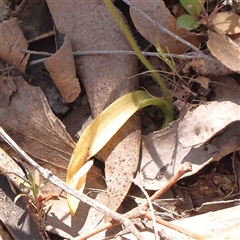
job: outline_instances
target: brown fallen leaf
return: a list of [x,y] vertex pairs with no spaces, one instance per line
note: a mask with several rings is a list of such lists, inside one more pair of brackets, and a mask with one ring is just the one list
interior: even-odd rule
[[[226,101],[222,100],[214,101],[204,107],[204,105],[200,106],[191,112],[190,110],[182,119],[180,119],[174,122],[167,128],[142,137],[142,155],[138,173],[142,179],[143,185],[146,189],[152,190],[156,190],[162,187],[178,170],[180,165],[186,161],[191,162],[193,170],[192,172],[185,174],[185,176],[193,175],[212,161],[218,161],[223,157],[235,151],[240,148],[240,132],[238,131],[239,127],[239,114],[240,110],[238,97],[237,97],[231,101]],[[209,140],[214,137],[214,141]],[[219,130],[221,133],[218,137]]]
[[215,58],[216,58],[223,64],[233,71],[240,73],[240,46],[236,43],[226,36],[220,35],[216,33],[209,31],[208,30],[209,39],[207,43],[207,45],[210,51]]
[[71,138],[65,130],[65,128],[61,122],[55,116],[52,112],[43,93],[41,92],[40,88],[33,87],[28,84],[20,77],[15,77],[13,78],[0,76],[0,124],[20,146],[25,151],[35,157],[40,164],[51,171],[62,179],[65,179],[66,169],[73,150],[75,146],[75,144]]
[[213,81],[215,81],[213,87],[214,85],[214,90],[215,96],[213,100],[222,99],[224,98],[237,97],[235,98],[239,97],[240,90],[240,86],[239,85],[232,77],[228,76],[223,76],[218,78],[215,80],[214,78]]
[[132,183],[132,178],[137,169],[139,158],[141,139],[140,122],[138,114],[129,119],[123,126],[113,137],[97,155],[104,160],[106,158],[105,167],[105,171],[107,187],[107,191],[109,196],[109,202],[108,204],[109,208],[116,210],[118,208],[125,197]]
[[202,88],[206,89],[206,91],[209,87],[209,83],[212,81],[210,79],[202,76],[201,76],[191,79],[191,82],[196,82],[200,84]]
[[74,60],[72,53],[72,50],[70,38],[67,36],[65,36],[64,42],[61,48],[52,56],[47,59],[44,63],[44,64],[46,68],[49,72],[51,76],[65,103],[69,103],[75,100],[79,94],[80,92],[80,86],[77,78],[76,77],[76,72]]
[[183,65],[182,71],[184,74],[188,74],[192,69],[200,75],[207,76],[216,76],[214,77],[221,76],[235,73],[221,62],[219,61],[209,61],[205,59],[192,59],[188,61],[185,61],[184,63],[184,67]]
[[[141,35],[156,47],[157,47],[159,44],[165,53],[167,47],[171,53],[180,54],[185,52],[189,47],[185,45],[161,30],[156,26],[131,7],[130,8],[130,12],[132,20],[135,26]],[[133,2],[135,6],[141,10],[154,20],[166,28],[173,33],[196,46],[198,46],[200,42],[199,43],[198,37],[194,34],[189,33],[186,29],[182,28],[176,29],[176,20],[165,5],[164,1],[162,0],[153,1],[149,0],[145,1],[139,0],[135,0],[131,2]]]
[[19,21],[19,24],[24,34],[28,41],[30,40],[31,41],[36,38],[52,30],[53,28],[53,22],[48,9],[45,1],[33,0],[23,0],[14,12],[12,17],[16,17]]
[[[163,187],[170,179],[179,169],[184,161],[191,162],[193,170],[190,174],[196,173],[201,165],[202,164],[209,159],[209,156],[213,155],[216,150],[216,146],[209,146],[208,151],[203,151],[204,147],[202,146],[196,149],[191,148],[193,147],[186,148],[181,145],[178,141],[178,128],[180,120],[174,122],[167,128],[160,131],[157,131],[143,137],[142,142],[142,155],[138,173],[142,181],[142,185],[145,189],[152,190],[157,190]],[[193,156],[189,158],[185,156]]]
[[226,34],[229,35],[236,34],[240,32],[240,17],[237,13],[231,12],[218,12],[214,17],[211,22],[216,30]]
[[231,123],[239,120],[240,104],[240,98],[231,98],[229,99],[218,99],[217,101],[213,101],[205,105],[201,105],[192,111],[188,111],[181,123],[178,130],[178,141],[185,147],[193,147],[208,141],[212,137],[219,132],[224,128]]
[[1,58],[22,72],[25,73],[26,66],[30,55],[22,52],[21,49],[26,50],[27,50],[28,46],[28,43],[24,36],[22,31],[19,26],[18,21],[16,18],[12,18],[12,19],[4,21],[0,24],[0,58]]
[[[130,46],[123,33],[108,10],[102,0],[94,1],[87,5],[85,0],[66,2],[62,1],[58,2],[49,0],[47,2],[57,28],[61,32],[68,35],[71,39],[72,46],[74,51],[95,50],[130,50]],[[134,90],[137,85],[136,79],[128,80],[128,77],[137,74],[137,60],[135,56],[113,55],[96,55],[94,56],[81,56],[75,58],[77,71],[83,81],[94,117],[98,116],[103,110],[115,100],[121,96]],[[126,195],[131,183],[130,179],[132,178],[138,163],[141,137],[140,128],[140,122],[138,117],[134,116],[125,124],[124,128],[119,131],[114,139],[109,142],[99,154],[104,162],[106,159],[106,167],[105,171],[109,197],[109,207],[116,210]]]

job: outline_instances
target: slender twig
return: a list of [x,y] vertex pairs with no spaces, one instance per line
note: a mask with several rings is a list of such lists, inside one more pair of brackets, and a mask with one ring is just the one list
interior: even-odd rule
[[[156,222],[162,225],[177,231],[178,232],[186,235],[193,238],[198,239],[196,240],[201,240],[205,239],[204,237],[200,235],[186,229],[171,223],[164,220],[158,217],[156,217]],[[150,213],[146,213],[145,215],[144,213],[144,217],[148,218],[146,219],[152,220],[152,217]]]
[[30,67],[31,66],[36,64],[41,63],[47,60],[49,58],[43,58],[29,62]]
[[[113,54],[132,55],[136,55],[136,53],[135,51],[119,50],[90,50],[88,51],[79,51],[73,52],[71,53],[75,56],[94,55],[109,55]],[[183,59],[194,59],[203,58],[197,53],[192,52],[190,53],[180,54],[162,53],[167,57],[171,57]],[[48,56],[52,56],[54,53],[34,51],[31,50],[21,49],[22,52],[37,55]],[[142,51],[142,54],[145,56],[152,56],[161,57],[161,54],[157,52],[146,52]]]
[[35,51],[31,50],[21,49],[21,52],[28,53],[36,55],[51,56],[55,54],[53,53],[51,53],[43,51]]
[[[73,52],[74,57],[75,56],[84,55],[94,55],[101,54],[105,55],[110,54],[115,54],[132,55],[136,55],[136,53],[135,51],[119,50],[94,50],[90,51],[79,51]],[[163,53],[166,57],[170,57],[186,59],[194,59],[199,58],[199,54],[197,53],[176,54],[167,53]],[[161,54],[157,52],[146,52],[142,51],[141,53],[145,56],[154,56],[161,57]]]
[[91,231],[87,231],[89,232],[85,234],[83,234],[72,239],[73,240],[84,240],[89,238],[101,232],[111,228],[112,227],[118,225],[119,223],[114,220],[112,220],[112,221],[104,223],[102,226],[98,227]]
[[[128,55],[136,55],[136,52],[134,51],[118,50],[94,50],[90,51],[79,51],[73,52],[71,53],[75,56],[84,56],[89,55],[87,56],[94,55],[109,55],[113,54]],[[165,53],[163,54],[167,57],[172,57],[182,59],[194,59],[205,58],[205,54],[204,57],[202,54],[196,53],[176,54]],[[52,56],[53,54],[54,53],[42,52],[35,51],[29,50],[21,49],[22,52],[37,55],[48,56]],[[160,54],[156,52],[143,52],[141,53],[145,56],[150,56],[161,57],[161,54]],[[40,58],[42,59],[35,60],[30,62],[29,65],[34,65],[43,62],[49,58]]]
[[50,171],[46,169],[45,169],[38,164],[19,147],[4,130],[0,126],[0,136],[18,153],[32,166],[40,172],[44,178],[53,184],[59,187],[65,191],[69,194],[70,194],[99,211],[103,213],[107,216],[114,219],[122,224],[132,233],[138,238],[136,239],[143,239],[142,235],[140,233],[127,217],[116,212],[110,209],[104,205],[93,199],[80,192],[57,177]]
[[134,184],[138,186],[141,190],[145,196],[147,201],[148,201],[148,205],[151,213],[153,225],[154,232],[155,238],[155,240],[158,240],[159,238],[157,232],[156,220],[155,218],[153,205],[151,200],[146,190],[142,187],[137,178],[136,178],[132,180]]
[[[166,184],[166,185],[154,193],[150,198],[152,202],[158,198],[169,189],[178,181],[180,177],[181,177],[186,173],[192,171],[192,166],[190,162],[184,162],[184,164],[182,164],[180,169],[179,170]],[[143,206],[147,206],[147,201],[146,204]]]

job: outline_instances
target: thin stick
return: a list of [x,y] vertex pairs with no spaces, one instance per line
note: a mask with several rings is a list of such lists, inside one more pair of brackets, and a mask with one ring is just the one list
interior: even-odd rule
[[[190,162],[184,162],[186,163],[182,164],[180,169],[166,184],[166,185],[154,193],[150,198],[152,202],[158,198],[170,188],[178,181],[180,177],[184,175],[186,173],[192,171],[192,166]],[[147,201],[146,204],[143,206],[147,206]]]
[[[132,55],[136,55],[136,53],[135,51],[119,50],[92,50],[90,51],[79,51],[73,52],[73,54],[74,56],[85,55],[107,54],[121,54]],[[166,57],[170,57],[186,59],[194,59],[199,58],[199,54],[197,53],[176,54],[167,53],[163,53]],[[161,54],[157,52],[146,52],[142,51],[141,53],[145,56],[154,56],[161,57]],[[24,50],[27,51],[29,50]]]
[[[79,51],[71,53],[75,56],[92,55],[105,55],[116,54],[131,55],[135,55],[137,54],[133,51],[117,50],[95,50],[91,51]],[[167,56],[165,57],[173,57],[183,59],[193,59],[206,58],[202,56],[199,56],[199,54],[192,53],[180,54],[173,54],[163,53]],[[28,50],[22,50],[23,52],[32,54],[39,55],[52,56],[53,54],[45,52],[40,52]],[[158,53],[152,52],[143,52],[141,53],[145,56],[154,56],[158,57],[162,56]],[[43,62],[49,58],[40,58],[42,59],[35,60],[30,62],[29,65],[34,65]]]
[[[194,238],[198,240],[203,240],[204,238],[204,237],[200,235],[190,231],[186,229],[171,223],[164,220],[158,217],[156,217],[156,222],[157,222],[162,225],[172,229],[178,232],[186,235],[190,237]],[[143,215],[145,216],[143,217],[149,218],[147,219],[152,220],[152,218],[151,214],[147,213]]]
[[[119,50],[91,50],[87,51],[79,51],[73,52],[71,53],[75,56],[94,55],[108,55],[113,54],[132,55],[136,55],[135,51]],[[183,59],[193,59],[204,58],[203,56],[199,56],[199,54],[197,53],[192,52],[190,53],[180,54],[162,53],[167,57],[171,57]],[[37,55],[47,56],[51,56],[55,53],[44,52],[21,49],[22,52]],[[142,54],[146,56],[152,56],[161,57],[161,54],[157,52],[144,52],[143,50]],[[44,58],[43,61],[45,60]]]
[[100,203],[80,192],[57,177],[50,171],[46,169],[45,169],[39,165],[18,146],[4,130],[0,126],[0,136],[18,153],[32,166],[40,172],[43,176],[46,179],[53,184],[59,187],[65,191],[69,194],[70,194],[99,211],[103,213],[107,216],[114,219],[122,224],[132,233],[138,238],[136,239],[143,239],[142,235],[140,233],[127,217],[116,212],[108,208],[104,205]]
[[155,236],[155,240],[158,240],[159,238],[158,234],[157,233],[156,220],[155,218],[153,205],[151,200],[146,190],[142,187],[137,178],[136,178],[132,180],[134,184],[138,186],[141,190],[145,196],[148,203],[148,204],[151,214],[152,219],[151,219],[153,223],[154,234]]
[[112,222],[107,222],[103,224],[103,225],[99,227],[94,229],[95,230],[90,231],[87,233],[83,235],[78,236],[72,239],[73,240],[84,240],[101,232],[110,228],[119,224],[119,223],[114,220],[110,221]]

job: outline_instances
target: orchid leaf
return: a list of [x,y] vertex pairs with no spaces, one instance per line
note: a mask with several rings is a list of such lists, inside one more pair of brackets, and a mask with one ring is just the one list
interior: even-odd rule
[[[134,113],[138,110],[146,106],[153,105],[157,106],[162,107],[166,104],[166,101],[159,98],[156,98],[144,91],[134,91],[136,92],[129,93],[121,97],[114,102],[104,110],[101,114],[96,117],[93,121],[86,129],[83,133],[76,146],[73,153],[68,167],[67,174],[67,183],[74,187],[78,190],[83,191],[86,180],[86,175],[88,170],[81,172],[81,177],[76,177],[76,175],[85,163],[87,161],[91,158],[102,149],[105,145],[113,136]],[[74,215],[77,209],[79,201],[75,197],[68,195],[68,203],[71,213]]]

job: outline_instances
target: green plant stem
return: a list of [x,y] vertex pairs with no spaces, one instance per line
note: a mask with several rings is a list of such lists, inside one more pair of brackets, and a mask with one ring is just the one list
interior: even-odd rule
[[164,121],[161,127],[161,129],[163,129],[169,125],[169,123],[173,121],[172,116],[172,112],[171,114],[172,109],[169,109],[169,105],[166,100],[165,100],[158,98],[154,98],[150,100],[148,98],[148,100],[146,105],[143,103],[141,107],[141,108],[145,107],[145,106],[149,106],[150,104],[158,107],[162,109],[164,116]]
[[173,104],[171,96],[164,82],[161,78],[159,74],[157,72],[156,73],[154,68],[141,52],[135,40],[127,26],[122,20],[121,18],[115,9],[111,1],[112,0],[103,0],[106,5],[113,16],[123,31],[128,40],[136,54],[149,71],[151,71],[152,76],[156,79],[161,88],[166,99],[165,98],[165,103],[162,107],[162,111],[163,111],[165,117],[163,126],[166,127],[169,123],[173,121]]

